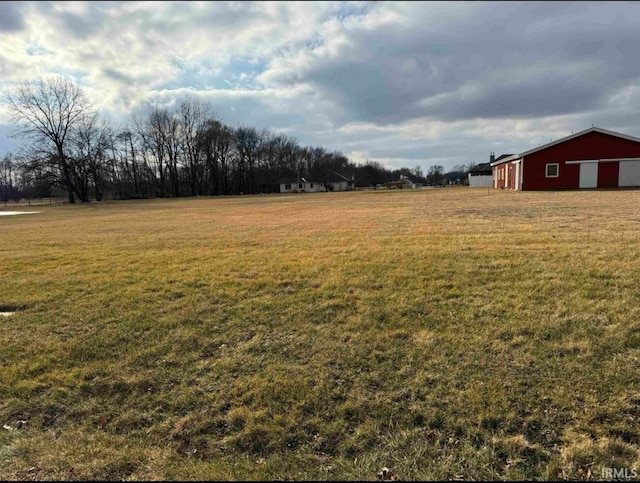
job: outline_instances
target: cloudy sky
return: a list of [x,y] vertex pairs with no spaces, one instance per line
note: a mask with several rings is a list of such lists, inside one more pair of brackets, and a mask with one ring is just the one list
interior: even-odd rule
[[[302,145],[319,145],[345,153],[353,162],[378,161],[391,168],[440,165],[450,168],[457,164],[488,161],[489,153],[517,153],[594,125],[640,137],[640,2],[126,2],[0,2],[0,95],[18,82],[52,74],[68,75],[82,85],[97,109],[117,123],[127,122],[132,113],[153,106],[170,105],[187,92],[210,102],[219,118],[227,124],[250,126],[293,135]],[[16,147],[18,141],[8,138],[9,122],[5,104],[0,106],[0,154]]]

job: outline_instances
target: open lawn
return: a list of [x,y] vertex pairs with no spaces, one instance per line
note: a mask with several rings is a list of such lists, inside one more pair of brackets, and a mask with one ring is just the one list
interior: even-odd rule
[[603,468],[640,468],[640,191],[522,193],[459,188],[433,190],[275,195],[38,206],[39,214],[0,217],[0,312],[17,312],[0,320],[0,424],[0,479],[250,479],[373,479],[385,465],[402,479],[599,479]]

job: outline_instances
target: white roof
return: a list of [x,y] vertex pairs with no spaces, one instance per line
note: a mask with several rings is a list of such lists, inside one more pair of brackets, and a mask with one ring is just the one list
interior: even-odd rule
[[546,144],[512,156],[491,163],[491,167],[504,163],[519,159],[525,156],[533,153],[567,141],[591,132],[597,132],[629,140],[640,143],[640,138],[638,138],[624,134],[596,127],[592,127],[571,135],[559,139]]

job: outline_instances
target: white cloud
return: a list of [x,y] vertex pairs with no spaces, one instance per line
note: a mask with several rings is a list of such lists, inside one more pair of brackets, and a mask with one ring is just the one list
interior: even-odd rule
[[[224,122],[254,126],[292,135],[305,144],[320,145],[349,154],[355,160],[376,159],[393,167],[438,164],[450,165],[484,160],[490,151],[516,152],[594,124],[640,136],[637,113],[640,107],[640,61],[637,57],[640,5],[632,3],[530,2],[228,2],[9,2],[0,4],[0,92],[21,81],[59,72],[81,81],[96,108],[121,121],[131,113],[155,104],[169,105],[187,92],[209,100]],[[0,106],[0,125],[7,123],[6,108]],[[0,132],[0,153],[7,144]]]

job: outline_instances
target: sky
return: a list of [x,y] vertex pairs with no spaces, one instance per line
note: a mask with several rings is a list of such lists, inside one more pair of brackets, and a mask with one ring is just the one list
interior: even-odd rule
[[[319,146],[344,153],[353,163],[376,161],[391,169],[420,166],[423,171],[436,164],[451,170],[454,165],[487,162],[491,154],[518,153],[593,126],[640,137],[640,2],[211,2],[15,2],[0,2],[0,97],[19,83],[52,75],[66,75],[81,84],[95,108],[116,125],[124,125],[133,115],[155,107],[169,107],[186,94],[210,103],[218,119],[230,126],[250,126],[292,136],[303,146]],[[0,155],[19,146],[19,140],[9,137],[11,127],[6,103],[0,99]]]

